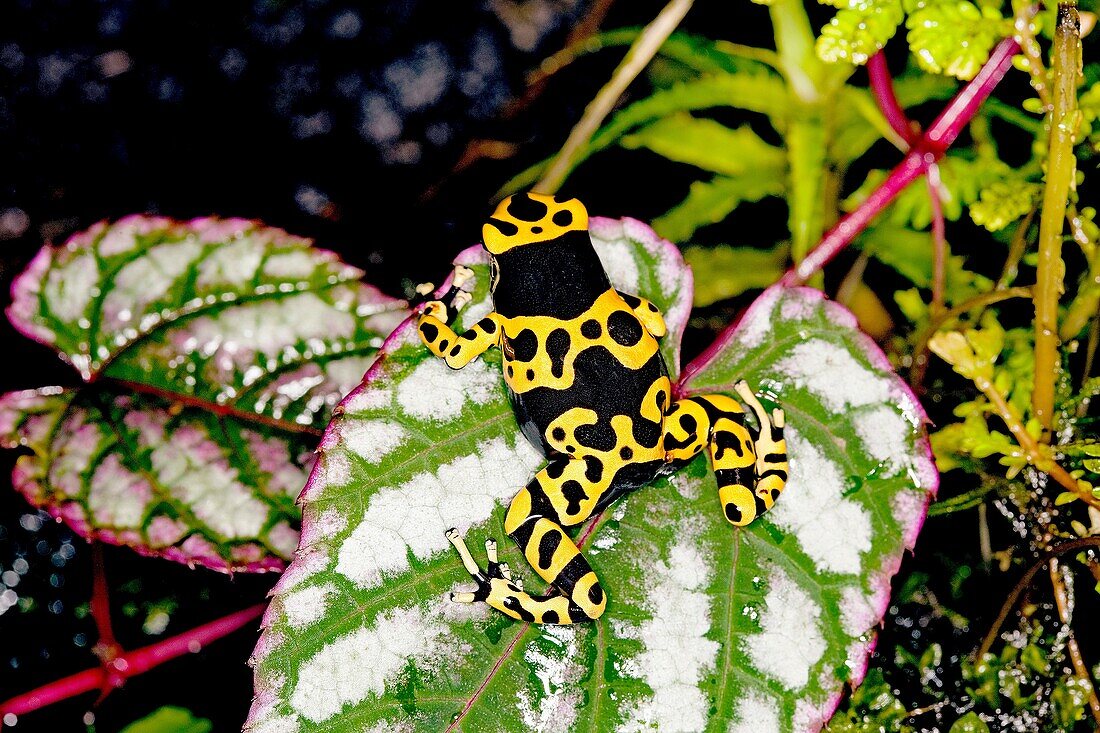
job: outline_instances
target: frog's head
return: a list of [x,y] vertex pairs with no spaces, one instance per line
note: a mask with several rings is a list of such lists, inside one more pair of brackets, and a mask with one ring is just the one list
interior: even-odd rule
[[588,231],[588,214],[583,204],[576,199],[560,201],[553,196],[533,193],[522,193],[504,199],[483,228],[483,241],[485,249],[493,255],[499,255],[515,248],[530,244],[554,240],[572,231]]
[[490,288],[497,311],[509,317],[517,315],[543,315],[570,319],[589,306],[597,296],[611,287],[588,234],[588,216],[584,205],[576,199],[560,200],[552,196],[526,193],[515,195],[502,201],[483,229],[483,243],[490,256]]

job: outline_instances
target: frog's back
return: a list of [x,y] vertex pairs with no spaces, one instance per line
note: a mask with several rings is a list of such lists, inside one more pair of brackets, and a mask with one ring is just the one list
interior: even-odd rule
[[[505,208],[506,218],[494,217],[486,228],[487,249],[495,256],[494,307],[503,318],[504,374],[523,433],[546,454],[609,450],[617,446],[614,423],[628,419],[634,443],[622,456],[626,462],[658,454],[662,431],[662,416],[669,399],[669,381],[657,340],[649,333],[625,298],[612,287],[588,236],[586,216],[583,221],[566,203],[549,202],[518,195]],[[556,447],[547,432],[560,417],[580,407],[586,423],[574,433],[582,445]],[[558,226],[554,237],[508,246],[488,246],[494,234],[489,228],[512,233],[506,244],[533,230],[536,237],[548,233]]]

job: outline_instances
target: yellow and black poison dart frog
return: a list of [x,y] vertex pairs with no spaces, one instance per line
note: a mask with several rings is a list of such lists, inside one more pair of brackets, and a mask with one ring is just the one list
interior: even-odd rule
[[[474,592],[454,593],[452,599],[459,602],[483,601],[511,617],[542,624],[569,624],[599,618],[608,598],[590,564],[563,528],[579,524],[625,494],[684,464],[703,450],[709,449],[724,515],[735,526],[744,526],[772,506],[787,480],[787,460],[781,409],[768,414],[744,381],[735,390],[755,414],[759,429],[748,426],[740,403],[721,393],[672,400],[671,384],[657,341],[667,330],[661,314],[651,302],[613,289],[589,238],[587,209],[579,202],[530,193],[516,195],[502,202],[483,229],[483,243],[490,256],[492,296],[495,310],[459,336],[447,324],[469,296],[427,302],[418,319],[419,335],[431,351],[458,370],[492,346],[502,348],[504,375],[523,434],[548,457],[548,464],[511,500],[504,529],[519,545],[528,563],[552,587],[547,595],[530,595],[498,558],[495,540],[487,541],[488,566],[481,570],[455,528],[446,533],[478,587]],[[457,287],[471,273],[456,271]]]

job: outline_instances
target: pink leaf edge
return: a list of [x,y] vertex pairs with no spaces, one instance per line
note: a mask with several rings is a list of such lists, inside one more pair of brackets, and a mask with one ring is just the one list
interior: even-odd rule
[[[203,567],[223,573],[246,572],[250,573],[281,572],[287,563],[256,543],[245,543],[234,547],[229,560],[219,554],[215,544],[197,534],[192,534],[182,541],[161,547],[152,546],[135,531],[93,527],[87,520],[84,508],[77,500],[50,501],[40,485],[34,467],[38,459],[36,455],[24,455],[17,460],[12,470],[12,486],[31,506],[44,511],[56,521],[65,524],[79,536],[89,542],[97,541],[117,546],[124,546],[145,557],[168,559],[193,567]],[[0,435],[4,448],[17,448],[22,444],[10,438],[17,430],[14,424],[14,413],[22,411],[44,397],[55,396],[63,392],[58,387],[7,393],[0,396]]]
[[[806,287],[792,287],[780,283],[770,287],[757,297],[736,322],[724,329],[711,345],[685,367],[679,385],[684,392],[690,393],[690,381],[741,336],[745,326],[770,315],[775,303],[785,294],[793,294],[807,304],[820,305],[833,323],[853,330],[857,346],[876,369],[894,374],[894,369],[885,354],[874,340],[858,328],[857,318],[847,308],[829,299],[819,290]],[[867,631],[871,633],[860,669],[853,669],[849,683],[853,688],[862,683],[869,668],[871,656],[879,637],[873,630],[883,619],[889,606],[892,579],[901,567],[904,553],[886,558],[884,565],[873,577],[871,604],[875,610],[874,618]],[[938,493],[940,477],[929,440],[925,434],[920,440],[920,453],[918,457],[917,476],[924,491],[924,499],[919,510],[908,525],[903,528],[904,547],[911,552],[927,517],[928,508]],[[895,374],[896,386],[907,408],[917,415],[922,426],[931,424],[927,414],[914,392]],[[842,688],[827,699],[821,709],[823,724],[831,718],[841,703],[844,693]]]
[[[206,216],[185,220],[147,214],[132,214],[114,221],[102,220],[72,235],[61,245],[46,244],[37,252],[28,265],[12,282],[10,289],[11,302],[5,309],[5,314],[15,330],[25,337],[49,347],[55,347],[57,334],[35,321],[42,280],[53,264],[63,258],[70,258],[93,248],[102,233],[110,229],[128,228],[130,234],[143,236],[162,230],[167,236],[190,232],[198,235],[202,243],[218,242],[236,236],[250,229],[262,230],[272,236],[275,243],[298,243],[311,249],[320,260],[344,264],[350,279],[359,279],[365,274],[361,269],[345,264],[335,252],[313,246],[313,239],[296,236],[280,228],[269,226],[258,220],[233,217]],[[370,288],[373,296],[397,302],[372,286],[362,283],[364,287]],[[91,381],[95,375],[82,373],[84,381]],[[68,360],[63,352],[62,359]]]

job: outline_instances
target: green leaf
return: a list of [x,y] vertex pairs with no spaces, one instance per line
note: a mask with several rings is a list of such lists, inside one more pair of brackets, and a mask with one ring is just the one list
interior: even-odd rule
[[734,129],[729,128],[713,120],[696,118],[686,113],[677,113],[661,119],[622,139],[622,145],[629,149],[646,148],[672,161],[693,165],[710,172],[731,176],[750,174],[755,177],[782,176],[785,163],[783,150],[766,143],[747,125]]
[[44,248],[15,283],[9,316],[16,327],[59,351],[90,385],[13,393],[0,398],[0,442],[31,449],[17,463],[12,483],[32,503],[65,520],[84,537],[131,546],[139,552],[224,570],[280,570],[296,546],[300,514],[293,501],[312,462],[311,451],[335,403],[361,379],[386,334],[406,312],[403,304],[358,281],[363,274],[300,238],[245,220],[204,219],[186,223],[151,217],[131,217],[114,224],[99,224],[57,248]]
[[[646,123],[680,112],[726,107],[734,107],[768,115],[777,124],[785,118],[789,105],[787,89],[781,77],[771,73],[742,73],[708,75],[661,90],[620,110],[594,135],[576,158],[574,169],[591,155],[616,143],[628,132]],[[529,188],[537,181],[542,171],[550,163],[547,159],[528,168],[504,184],[500,191],[502,195]]]
[[653,222],[653,229],[664,237],[677,242],[685,241],[700,227],[720,222],[741,204],[747,202],[755,202],[767,196],[783,194],[783,180],[767,176],[758,177],[750,174],[736,177],[718,176],[708,181],[695,181],[690,185],[688,197]]
[[170,706],[164,706],[145,717],[125,727],[120,733],[209,733],[213,728],[212,722],[206,719],[197,718],[187,709]]
[[1032,210],[1040,198],[1043,189],[1040,184],[1028,182],[1014,175],[1008,180],[997,180],[981,190],[978,201],[972,204],[969,210],[970,215],[975,224],[983,226],[991,232],[1000,231]]
[[[930,233],[917,232],[907,228],[890,224],[881,224],[866,231],[856,241],[857,245],[877,260],[890,267],[920,288],[930,288],[932,283],[933,259],[933,250]],[[950,304],[961,302],[981,291],[990,289],[993,284],[989,279],[965,268],[966,261],[964,257],[952,254],[948,247],[945,271],[945,299]]]
[[789,256],[786,248],[781,247],[771,250],[764,250],[748,247],[735,247],[727,246],[705,247],[691,246],[684,249],[684,257],[694,273],[694,305],[702,307],[736,296],[748,290],[767,287],[777,281],[784,271]]
[[827,137],[823,120],[815,115],[792,120],[788,127],[786,139],[789,166],[788,225],[792,240],[792,257],[799,263],[820,239],[824,230],[825,191],[827,171]]
[[909,14],[906,20],[908,41],[920,67],[933,73],[941,73],[963,80],[971,80],[988,59],[992,47],[1001,38],[1012,33],[1012,22],[1001,17],[1000,4],[984,3],[979,6],[966,0],[906,0]]
[[[775,65],[774,52],[715,40],[677,30],[660,46],[658,57],[674,61],[698,73],[721,73],[758,72],[767,70],[761,64]],[[549,60],[553,63],[559,55],[566,55],[567,62],[571,62],[583,55],[595,53],[608,48],[631,46],[641,31],[643,27],[623,27],[604,32],[585,38]],[[553,71],[559,69],[560,65],[554,64]]]
[[[246,729],[256,733],[279,731],[465,730],[470,731],[589,730],[817,730],[835,707],[846,678],[859,682],[902,550],[913,544],[935,476],[921,432],[919,407],[848,313],[809,290],[771,290],[747,314],[742,326],[692,367],[686,389],[729,389],[742,376],[787,407],[791,429],[792,483],[774,511],[746,530],[734,530],[720,514],[713,477],[703,457],[671,479],[640,490],[579,529],[586,552],[609,592],[608,612],[597,622],[566,627],[533,627],[478,606],[451,604],[445,593],[467,586],[468,577],[442,532],[456,525],[475,549],[488,537],[502,538],[500,553],[519,572],[528,564],[501,531],[505,505],[543,461],[520,435],[493,355],[453,373],[427,354],[410,326],[397,329],[361,388],[349,396],[327,433],[322,456],[304,495],[305,527],[298,557],[277,584],[256,651],[256,696]],[[601,254],[612,244],[632,253],[633,267],[610,267],[616,286],[629,289],[621,273],[638,271],[638,292],[674,314],[690,300],[687,272],[675,264],[674,249],[657,259],[652,248],[602,237]],[[459,259],[475,268],[476,286],[466,325],[487,309],[484,258],[468,251]],[[360,454],[374,436],[404,430],[404,441],[372,466]]]
[[841,9],[822,30],[817,42],[816,50],[819,57],[828,62],[844,62],[860,65],[864,64],[870,56],[879,51],[894,34],[903,18],[900,0],[848,0],[837,4]]

